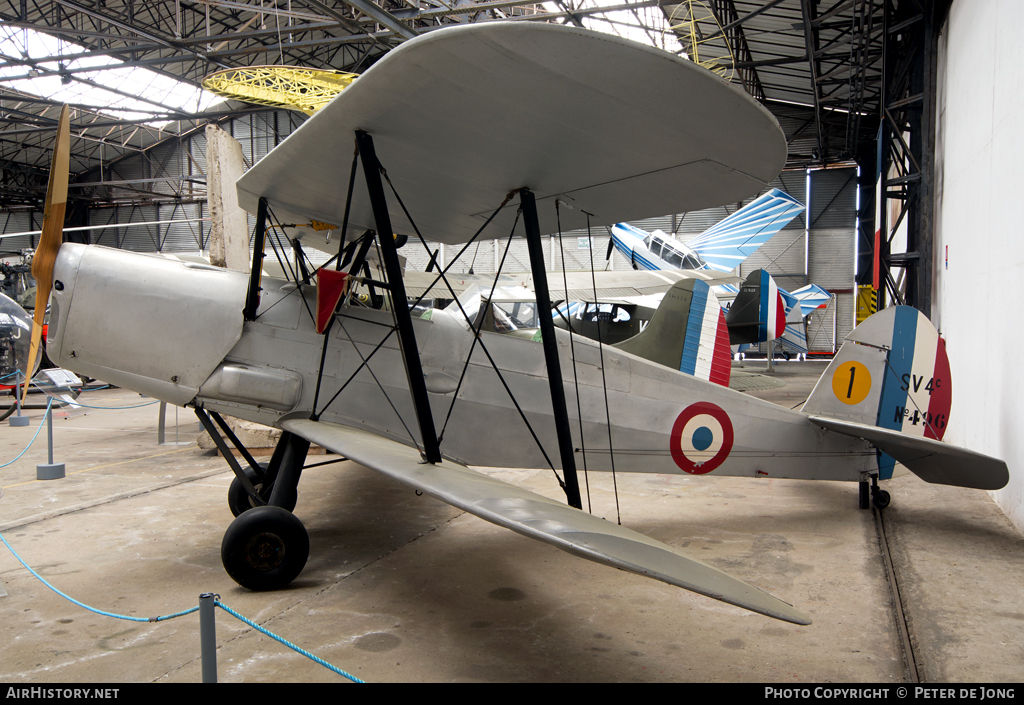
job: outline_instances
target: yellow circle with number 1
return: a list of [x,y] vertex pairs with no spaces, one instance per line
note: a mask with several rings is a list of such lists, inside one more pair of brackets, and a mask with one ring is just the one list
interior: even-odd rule
[[832,386],[835,396],[842,402],[849,405],[856,405],[865,399],[871,388],[871,376],[866,366],[859,362],[853,361],[846,361],[837,368],[832,377]]

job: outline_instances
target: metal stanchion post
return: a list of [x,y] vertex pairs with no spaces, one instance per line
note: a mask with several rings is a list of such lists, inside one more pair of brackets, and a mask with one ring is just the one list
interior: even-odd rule
[[20,369],[16,371],[16,383],[14,389],[16,400],[16,415],[9,417],[9,425],[15,427],[28,426],[31,420],[26,416],[22,416],[21,411],[21,402],[20,404],[21,394],[19,389],[21,377]]
[[47,480],[60,479],[65,477],[65,463],[54,463],[53,454],[53,431],[52,416],[53,410],[51,405],[46,411],[47,432],[48,444],[48,464],[37,464],[37,480]]
[[199,613],[200,617],[201,657],[202,683],[217,683],[215,612],[215,601],[220,596],[210,593],[205,593],[200,595]]
[[177,407],[175,405],[175,439],[171,442],[166,441],[166,402],[161,401],[159,405],[158,428],[158,445],[191,445],[194,441],[187,441],[183,442],[178,440],[178,430]]

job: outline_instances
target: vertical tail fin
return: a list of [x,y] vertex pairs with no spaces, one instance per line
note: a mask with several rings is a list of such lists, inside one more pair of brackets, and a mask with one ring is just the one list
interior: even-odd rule
[[[853,331],[815,387],[804,407],[804,412],[878,427],[912,436],[941,440],[948,424],[952,389],[950,369],[944,341],[926,317],[915,308],[896,305],[873,315]],[[885,453],[879,452],[879,475],[881,479],[891,478],[896,461]]]
[[733,344],[755,344],[772,340],[782,335],[787,323],[787,315],[796,303],[796,299],[779,288],[772,277],[762,268],[751,273],[743,283],[726,317],[730,338]]
[[641,333],[614,346],[625,351],[705,380],[728,386],[731,373],[731,360],[729,336],[724,313],[708,283],[698,279],[686,279],[678,282],[667,292],[651,321]]

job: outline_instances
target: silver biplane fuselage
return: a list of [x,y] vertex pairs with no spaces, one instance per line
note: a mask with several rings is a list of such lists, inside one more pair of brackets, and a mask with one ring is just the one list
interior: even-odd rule
[[[312,414],[324,342],[308,312],[315,309],[316,288],[277,280],[264,280],[257,320],[243,323],[241,313],[249,280],[242,273],[105,248],[64,244],[54,272],[54,320],[49,329],[48,348],[60,365],[180,406],[190,404],[268,425]],[[861,440],[823,431],[804,415],[733,391],[580,337],[556,332],[577,458],[585,453],[587,469],[619,471],[827,479],[856,481],[872,470],[876,453]],[[470,465],[534,468],[548,465],[486,356],[476,349],[460,387],[459,382],[474,336],[462,317],[434,309],[428,319],[414,319],[415,332],[443,455]],[[390,312],[344,305],[329,336],[316,412],[321,420],[365,429],[407,444],[419,440],[406,375]],[[545,364],[540,342],[484,331],[485,344],[555,468],[559,463]],[[700,418],[688,428],[686,418],[704,415],[710,422],[700,443]],[[681,457],[682,435],[699,440]],[[111,309],[120,312],[115,321],[106,316]],[[582,435],[577,408],[582,410]]]

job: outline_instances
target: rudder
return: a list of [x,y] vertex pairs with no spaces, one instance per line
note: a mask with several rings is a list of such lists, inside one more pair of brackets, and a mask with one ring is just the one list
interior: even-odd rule
[[725,316],[715,295],[707,283],[698,279],[686,279],[678,282],[668,291],[647,327],[639,334],[614,346],[622,350],[691,375],[728,387],[731,372],[731,359],[728,330],[725,323]]
[[[941,440],[948,425],[952,394],[950,369],[944,341],[928,319],[919,310],[906,306],[889,307],[872,316],[853,331],[818,382],[803,409],[805,413],[835,418],[878,427],[912,436]],[[884,452],[879,452],[879,479],[886,479],[892,476],[896,461]]]

